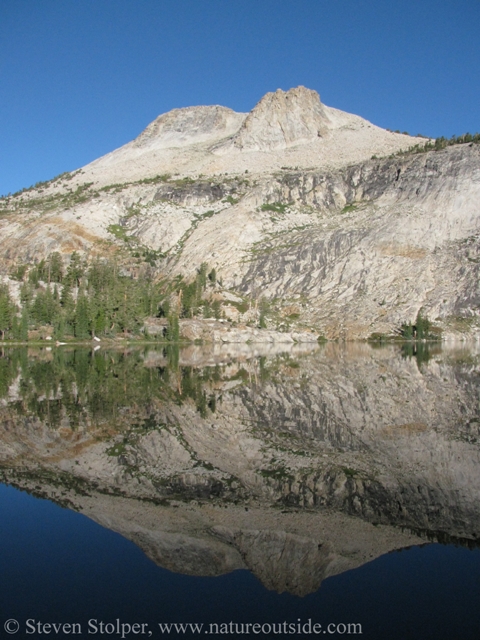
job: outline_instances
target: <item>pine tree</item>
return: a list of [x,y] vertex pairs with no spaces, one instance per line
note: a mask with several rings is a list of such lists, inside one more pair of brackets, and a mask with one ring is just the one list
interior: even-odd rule
[[418,340],[425,339],[429,338],[430,328],[430,323],[428,319],[422,316],[420,311],[417,316],[416,323],[416,330],[417,332],[416,337]]
[[266,299],[262,297],[260,301],[259,327],[265,329],[263,328],[267,328],[266,315],[268,311],[268,303]]
[[75,337],[81,339],[88,338],[89,334],[89,315],[88,300],[85,294],[82,292],[79,296],[77,302],[75,313],[74,322],[74,327]]
[[216,282],[216,272],[215,268],[213,268],[208,275],[208,278],[212,284],[215,284]]
[[212,304],[212,308],[213,314],[215,318],[217,320],[221,318],[221,302],[218,300],[214,300]]
[[70,285],[75,287],[79,287],[82,279],[84,275],[85,270],[80,257],[77,252],[73,252],[71,256],[70,261],[65,278]]
[[48,262],[49,273],[49,277],[48,282],[61,283],[63,278],[63,262],[61,256],[59,252],[55,252],[50,254]]
[[206,288],[207,278],[207,274],[208,264],[204,262],[203,262],[200,267],[198,274],[198,279],[200,287],[204,290]]
[[64,315],[60,312],[54,317],[53,323],[54,335],[57,340],[61,340],[64,339],[66,326]]
[[31,309],[32,317],[40,324],[52,324],[54,317],[60,310],[59,302],[55,300],[51,288],[48,286],[45,291],[39,291],[32,305]]
[[66,281],[64,281],[60,298],[61,312],[64,322],[64,334],[69,335],[74,334],[74,329],[75,305],[70,284]]
[[173,342],[178,342],[180,337],[179,322],[178,315],[174,313],[169,316],[168,319],[167,335],[166,336],[168,341]]
[[2,340],[6,339],[5,338],[5,334],[12,326],[14,311],[14,307],[12,302],[10,296],[8,289],[4,284],[0,288],[0,331],[2,335]]
[[28,339],[28,331],[29,323],[28,314],[28,310],[26,306],[22,307],[22,311],[20,323],[20,340],[25,341],[29,340]]
[[28,309],[34,297],[34,293],[32,285],[28,282],[24,282],[21,286],[20,291],[20,298],[22,305]]
[[28,280],[32,285],[36,287],[39,283],[40,277],[39,271],[37,266],[34,266],[29,272],[28,276]]
[[405,339],[410,340],[413,338],[413,327],[411,323],[407,324],[403,324],[401,328],[402,334],[402,335]]

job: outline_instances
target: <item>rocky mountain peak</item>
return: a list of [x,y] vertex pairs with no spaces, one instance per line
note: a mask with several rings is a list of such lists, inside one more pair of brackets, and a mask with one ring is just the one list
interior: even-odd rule
[[138,137],[135,141],[136,147],[153,146],[159,148],[180,147],[201,142],[214,141],[223,138],[236,132],[246,114],[237,113],[226,107],[215,105],[213,106],[198,106],[176,109],[170,111],[157,117]]
[[161,174],[196,175],[207,175],[267,172],[277,170],[284,166],[315,167],[326,166],[344,166],[376,156],[387,155],[412,146],[412,137],[393,133],[376,127],[362,118],[324,105],[316,91],[301,86],[285,91],[279,89],[272,93],[267,93],[249,113],[239,113],[220,105],[187,107],[172,110],[159,116],[134,140],[84,167],[82,175],[86,180],[103,185],[141,179]]
[[326,109],[321,103],[319,94],[315,91],[300,86],[286,91],[279,89],[275,92],[267,93],[247,116],[233,141],[235,147],[245,150],[267,150],[284,149],[299,143],[310,142],[325,134],[329,126],[330,122]]

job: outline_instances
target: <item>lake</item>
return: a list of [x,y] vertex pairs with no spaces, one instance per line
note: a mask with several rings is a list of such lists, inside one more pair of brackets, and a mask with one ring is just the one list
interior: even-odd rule
[[478,638],[480,634],[480,459],[479,354],[473,350],[409,345],[374,348],[366,344],[331,345],[291,348],[269,345],[166,348],[4,350],[0,362],[0,466],[1,626],[13,637],[196,637],[202,635],[273,638],[360,635],[364,638]]

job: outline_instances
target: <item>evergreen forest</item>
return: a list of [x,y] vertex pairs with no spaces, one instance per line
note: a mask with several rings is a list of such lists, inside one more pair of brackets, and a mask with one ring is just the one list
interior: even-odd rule
[[205,263],[199,266],[195,279],[187,284],[180,276],[172,281],[158,279],[153,268],[147,264],[136,270],[106,258],[95,258],[89,263],[77,253],[73,253],[67,266],[58,252],[54,252],[34,266],[16,265],[9,276],[19,283],[19,296],[15,301],[6,284],[0,285],[0,329],[3,340],[8,339],[22,342],[47,336],[58,341],[66,339],[85,340],[95,337],[114,338],[119,335],[126,337],[143,336],[149,338],[144,329],[144,320],[148,317],[165,317],[167,321],[163,338],[176,342],[179,338],[178,318],[209,317],[221,318],[221,303],[212,296],[216,283],[215,269],[209,270]]

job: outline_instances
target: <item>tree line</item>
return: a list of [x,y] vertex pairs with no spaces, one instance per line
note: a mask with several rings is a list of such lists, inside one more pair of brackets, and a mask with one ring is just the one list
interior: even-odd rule
[[7,285],[0,285],[0,331],[3,339],[8,338],[23,341],[28,340],[30,330],[50,326],[53,337],[59,341],[67,337],[83,340],[96,336],[114,337],[119,334],[128,335],[137,335],[143,331],[144,319],[153,316],[168,318],[166,338],[172,341],[179,340],[179,318],[196,317],[221,317],[221,302],[205,294],[208,284],[212,289],[217,281],[215,269],[209,271],[206,262],[199,266],[195,279],[191,282],[185,282],[181,276],[171,281],[156,281],[153,269],[146,265],[135,275],[112,260],[97,258],[89,263],[74,251],[66,267],[62,258],[58,252],[54,252],[34,266],[17,265],[10,275],[20,282],[20,304],[16,304],[11,296]]
[[438,151],[450,146],[469,143],[478,144],[480,143],[480,133],[471,134],[466,132],[465,134],[457,136],[455,135],[450,138],[440,137],[433,140],[429,140],[423,144],[417,144],[403,151],[399,151],[397,155],[401,155],[415,153],[424,153],[430,151]]

